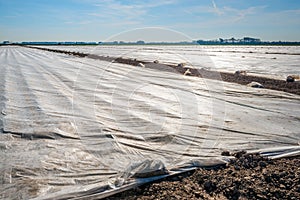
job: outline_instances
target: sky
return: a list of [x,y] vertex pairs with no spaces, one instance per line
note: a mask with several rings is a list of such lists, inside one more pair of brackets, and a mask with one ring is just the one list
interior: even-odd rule
[[0,42],[6,40],[17,42],[24,41],[94,41],[127,40],[164,41],[176,41],[194,39],[241,38],[245,36],[259,38],[265,41],[300,41],[300,0],[150,0],[145,1],[131,0],[0,0]]

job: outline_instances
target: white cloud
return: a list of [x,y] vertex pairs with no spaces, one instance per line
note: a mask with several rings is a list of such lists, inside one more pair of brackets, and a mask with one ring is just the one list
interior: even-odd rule
[[[201,19],[205,18],[205,19],[208,24],[211,21],[217,22],[216,21],[228,23],[235,23],[243,20],[248,17],[262,12],[266,6],[263,6],[249,7],[245,9],[239,9],[228,6],[220,7],[218,7],[214,0],[212,0],[212,7],[210,6],[201,6],[189,8],[188,7],[187,11],[190,14],[195,16],[195,19],[199,18]],[[209,16],[205,14],[212,14],[215,16]]]
[[89,4],[94,6],[94,10],[88,13],[87,14],[87,18],[92,19],[96,23],[109,26],[109,27],[116,26],[127,28],[133,28],[139,25],[147,25],[148,20],[153,18],[152,14],[151,9],[175,3],[177,0],[169,0],[163,1],[159,0],[151,1],[139,1],[135,0],[125,3],[120,1],[114,0],[94,1],[86,0]]
[[235,22],[242,20],[248,16],[253,15],[258,13],[266,7],[264,6],[258,6],[256,7],[250,7],[246,9],[236,9],[229,7],[224,7],[223,9],[225,14],[226,12],[227,16],[232,16]]
[[107,0],[94,4],[95,6],[100,8],[101,11],[103,11],[108,15],[124,17],[127,19],[133,18],[136,19],[145,15],[146,15],[149,9],[174,3],[175,2],[174,0],[162,1],[155,1],[147,2],[143,1],[143,2],[138,1],[138,3],[133,2],[133,3],[128,4],[124,4],[120,2],[113,0]]
[[295,9],[293,10],[284,10],[279,13],[291,14],[300,15],[300,9]]
[[214,0],[212,0],[213,9],[214,13],[218,14],[219,15],[225,14],[217,7],[217,6]]

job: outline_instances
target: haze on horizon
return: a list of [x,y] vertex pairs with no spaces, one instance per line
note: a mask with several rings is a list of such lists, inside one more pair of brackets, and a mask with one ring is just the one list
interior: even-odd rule
[[[174,30],[182,33],[188,38],[201,39],[207,39],[228,38],[232,37],[241,38],[245,36],[255,37],[265,40],[300,41],[300,1],[296,0],[254,0],[250,1],[246,0],[185,0],[155,0],[151,1],[125,0],[26,0],[0,0],[0,41],[7,40],[16,42],[25,41],[102,41],[120,33],[136,29],[140,30],[146,27],[155,27],[158,29]],[[163,41],[177,41],[182,40],[182,37],[169,37],[169,31],[160,31],[156,37]],[[131,40],[141,40],[150,41],[147,37],[146,31],[133,31],[129,38],[134,38]],[[128,40],[126,37],[119,40]]]

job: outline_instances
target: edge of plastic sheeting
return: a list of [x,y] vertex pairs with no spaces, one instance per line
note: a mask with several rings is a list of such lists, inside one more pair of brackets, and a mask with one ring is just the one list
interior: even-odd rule
[[[236,158],[232,156],[219,156],[221,157],[209,158],[204,158],[194,159],[168,170],[168,174],[161,175],[144,178],[136,178],[132,176],[121,185],[118,187],[111,188],[110,184],[105,184],[105,183],[101,185],[97,184],[90,185],[85,187],[78,187],[79,191],[77,192],[64,194],[59,192],[55,194],[38,197],[34,198],[34,200],[43,199],[41,200],[60,199],[75,199],[79,200],[92,199],[102,199],[134,188],[139,186],[159,180],[168,177],[176,175],[197,169],[201,167],[212,167],[220,165],[225,164]],[[281,158],[299,156],[300,154],[300,146],[286,146],[284,147],[277,147],[247,151],[247,153],[259,153],[261,156],[270,158],[271,159],[277,159]]]
[[[169,172],[165,166],[165,164],[160,160],[156,160],[146,159],[139,162],[133,162],[122,174],[120,178],[126,180],[127,180],[132,177],[135,178],[145,178],[155,176],[164,175],[169,173]],[[112,183],[111,187],[113,188],[115,187]]]
[[150,177],[144,178],[136,178],[132,180],[129,181],[120,187],[113,189],[108,190],[101,193],[89,195],[84,197],[79,198],[75,198],[79,200],[90,199],[96,198],[97,199],[102,199],[134,188],[139,186],[159,180],[168,177],[181,174],[190,171],[197,169],[200,167],[212,167],[220,165],[223,165],[229,162],[233,157],[220,157],[218,158],[214,158],[194,159],[187,163],[182,165],[175,168],[170,169],[168,174]]
[[[167,174],[160,175],[142,178],[137,178],[133,176],[127,180],[121,185],[118,187],[111,187],[109,183],[100,185],[101,184],[95,184],[84,187],[78,187],[79,191],[71,193],[65,193],[62,191],[34,198],[31,200],[48,200],[71,199],[81,200],[90,199],[102,199],[134,188],[139,186],[159,180],[167,177],[176,175],[190,171],[194,170],[200,167],[214,167],[214,166],[226,164],[229,160],[224,157],[216,157],[218,158],[213,158],[195,159],[188,162],[179,166],[173,168],[169,170]],[[122,176],[118,177],[122,179]]]
[[[102,199],[107,197],[112,196],[119,193],[127,191],[134,188],[145,184],[148,183],[165,178],[169,176],[171,176],[171,172],[170,174],[163,175],[145,178],[137,178],[133,180],[131,180],[123,185],[117,188],[113,189],[112,188],[103,192],[84,196],[85,197],[73,198],[78,200],[93,199]],[[197,167],[193,168],[196,169],[196,168]],[[194,169],[189,169],[192,170]]]
[[259,153],[261,156],[270,158],[271,159],[275,159],[286,158],[291,157],[300,156],[300,145],[294,145],[296,146],[292,146],[276,147],[263,149],[251,151],[248,151],[248,153]]

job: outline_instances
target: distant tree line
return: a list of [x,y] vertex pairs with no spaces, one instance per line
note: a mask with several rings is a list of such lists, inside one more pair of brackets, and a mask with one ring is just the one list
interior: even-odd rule
[[277,41],[261,41],[260,39],[256,38],[249,37],[245,37],[241,39],[235,39],[233,36],[232,38],[226,39],[221,38],[214,40],[196,40],[192,41],[170,42],[147,42],[140,40],[139,40],[135,42],[115,41],[93,42],[26,42],[16,43],[8,41],[3,41],[0,45],[13,45],[11,44],[20,45],[198,45],[252,45],[300,45],[300,42]]
[[241,39],[236,39],[232,37],[233,38],[227,39],[220,38],[216,40],[197,40],[197,44],[204,45],[300,45],[300,42],[296,42],[280,41],[261,41],[261,40],[257,38],[245,37]]

